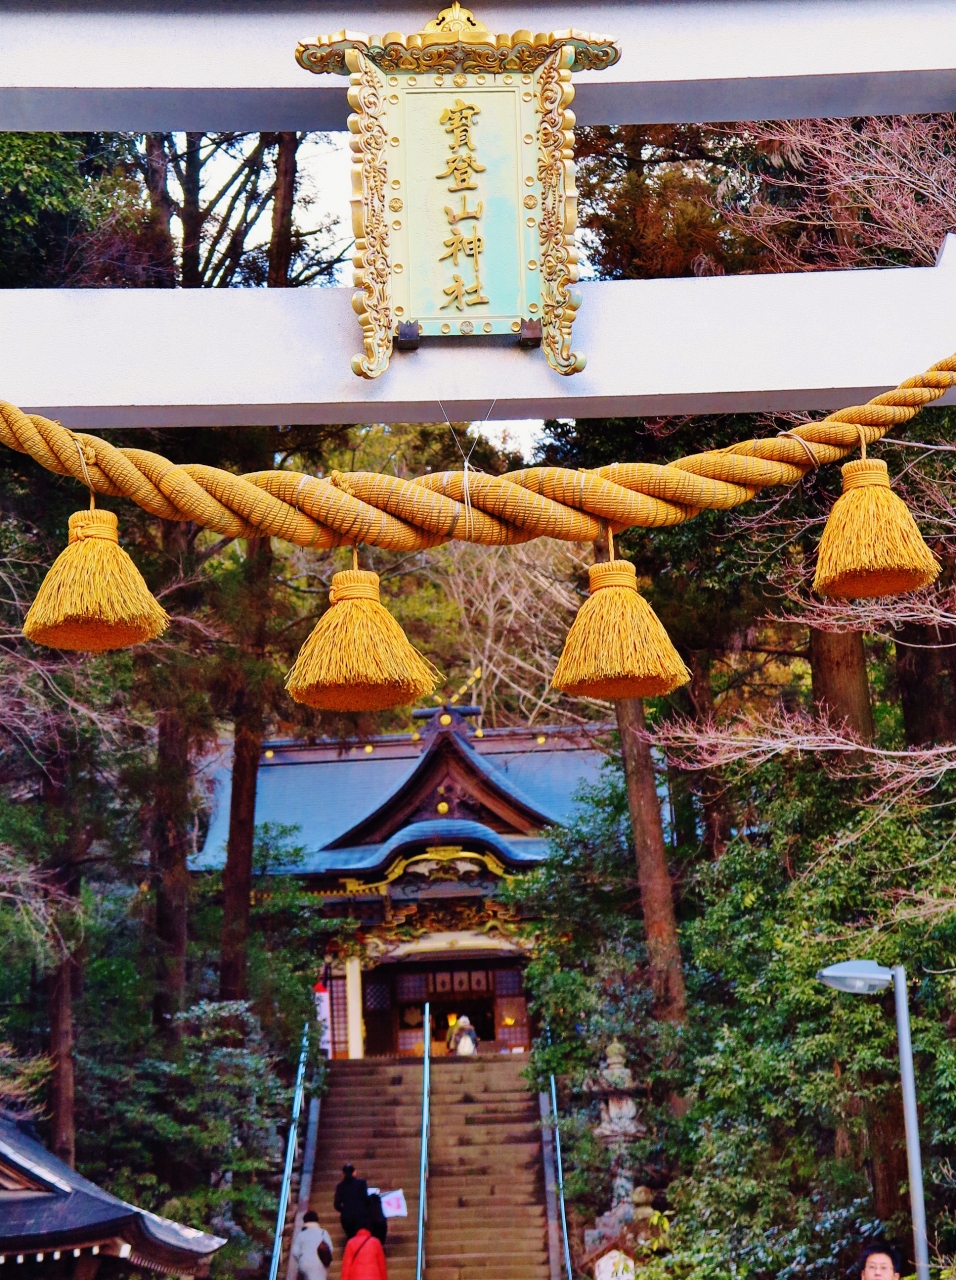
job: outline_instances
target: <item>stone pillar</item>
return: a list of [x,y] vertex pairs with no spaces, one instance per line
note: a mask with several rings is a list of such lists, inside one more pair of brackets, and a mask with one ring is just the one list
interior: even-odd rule
[[346,977],[346,1002],[348,1059],[360,1059],[364,1057],[364,1034],[362,1008],[362,990],[361,965],[359,957],[349,957],[346,961],[345,971]]

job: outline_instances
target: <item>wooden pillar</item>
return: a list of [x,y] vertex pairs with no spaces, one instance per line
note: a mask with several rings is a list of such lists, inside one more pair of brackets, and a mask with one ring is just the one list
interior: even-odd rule
[[360,1059],[364,1057],[364,1041],[362,1007],[362,992],[361,965],[359,957],[353,956],[346,959],[346,1002],[348,1059]]

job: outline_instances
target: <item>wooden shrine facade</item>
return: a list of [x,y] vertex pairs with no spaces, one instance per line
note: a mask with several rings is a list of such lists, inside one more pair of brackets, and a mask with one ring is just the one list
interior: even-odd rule
[[[421,732],[332,743],[277,742],[266,745],[260,767],[256,820],[296,825],[305,858],[286,869],[322,897],[329,916],[360,920],[361,957],[333,951],[315,961],[328,997],[329,1048],[334,1057],[422,1053],[424,1004],[430,1003],[436,1054],[444,1052],[446,1032],[465,1013],[478,1031],[480,1053],[523,1052],[531,1035],[522,977],[526,956],[524,920],[507,898],[506,886],[541,863],[548,853],[548,830],[569,820],[579,786],[597,781],[603,757],[600,742],[606,728],[476,729],[469,709],[446,707],[424,713]],[[193,864],[197,869],[222,865],[228,822],[228,772],[217,778],[217,803],[205,849]]]

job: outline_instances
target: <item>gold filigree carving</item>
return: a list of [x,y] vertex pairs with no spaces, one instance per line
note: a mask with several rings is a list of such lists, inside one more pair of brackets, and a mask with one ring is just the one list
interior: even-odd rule
[[574,116],[569,107],[574,95],[571,79],[574,51],[569,45],[551,54],[538,75],[539,123],[539,150],[538,173],[541,189],[540,235],[542,348],[551,367],[565,375],[580,372],[585,366],[587,357],[571,350],[572,325],[580,300],[580,293],[572,287],[578,280],[578,260],[574,242],[577,217],[574,153]]
[[573,48],[572,71],[603,70],[618,61],[621,49],[613,39],[572,29],[536,35],[527,30],[494,35],[459,3],[452,3],[420,32],[408,36],[392,32],[383,37],[344,31],[299,43],[295,57],[302,68],[316,73],[347,74],[346,51],[358,50],[384,72],[449,73],[459,70],[466,73],[533,72],[562,47]]
[[343,54],[351,76],[348,100],[354,112],[348,118],[353,155],[351,204],[355,251],[353,258],[355,293],[351,302],[363,330],[364,354],[352,357],[351,366],[355,374],[371,379],[380,376],[388,367],[392,346],[391,274],[389,256],[389,231],[386,213],[387,143],[385,87],[369,59],[357,49],[351,47]]
[[355,878],[343,878],[344,892],[357,895],[385,895],[390,884],[401,877],[407,869],[421,863],[452,863],[458,860],[468,860],[484,866],[493,875],[510,884],[514,877],[494,854],[464,851],[462,846],[431,846],[423,853],[397,859],[383,879],[374,883],[368,883]]

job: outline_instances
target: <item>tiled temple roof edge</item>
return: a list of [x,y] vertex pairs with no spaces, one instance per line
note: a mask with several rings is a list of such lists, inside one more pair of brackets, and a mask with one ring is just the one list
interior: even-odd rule
[[206,1274],[210,1256],[226,1243],[225,1239],[177,1223],[119,1199],[69,1167],[11,1119],[0,1117],[0,1161],[22,1177],[28,1187],[20,1198],[16,1191],[4,1194],[0,1216],[0,1252],[11,1253],[73,1247],[90,1238],[120,1237],[132,1247],[128,1258],[136,1265],[183,1275]]

